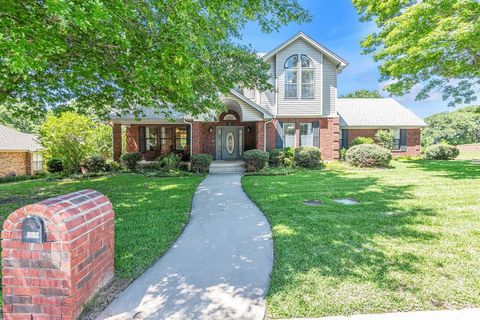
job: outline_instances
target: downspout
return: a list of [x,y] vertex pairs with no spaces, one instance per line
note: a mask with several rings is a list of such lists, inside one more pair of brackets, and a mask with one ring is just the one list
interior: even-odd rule
[[193,130],[193,122],[192,124],[193,120],[192,122],[188,122],[187,120],[183,119],[183,122],[190,125],[190,159],[192,156],[192,148],[193,150],[192,146],[193,138],[192,140],[193,134],[192,135]]

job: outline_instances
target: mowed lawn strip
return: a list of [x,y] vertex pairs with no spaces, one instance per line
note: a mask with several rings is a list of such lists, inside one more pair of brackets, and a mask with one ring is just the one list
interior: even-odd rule
[[17,208],[51,197],[89,188],[103,193],[108,196],[113,205],[115,213],[115,276],[126,279],[138,276],[164,253],[181,232],[188,221],[193,195],[196,188],[203,178],[202,176],[166,178],[154,178],[133,174],[120,174],[116,175],[80,180],[67,180],[53,181],[37,180],[14,183],[0,184],[0,214],[4,219]]
[[[249,176],[243,178],[243,185],[247,193],[266,215],[272,225],[275,250],[275,262],[269,290],[267,312],[272,318],[311,317],[417,310],[449,309],[480,306],[480,166],[469,161],[420,161],[400,162],[394,161],[391,169],[361,169],[343,168],[337,165],[325,170],[299,172],[290,176]],[[353,198],[361,203],[357,205],[344,205],[333,202],[337,198]],[[320,200],[325,203],[319,207],[304,206],[304,200]]]

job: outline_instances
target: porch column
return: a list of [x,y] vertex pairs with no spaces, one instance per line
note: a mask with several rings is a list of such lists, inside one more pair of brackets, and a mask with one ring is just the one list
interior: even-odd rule
[[191,140],[190,142],[192,150],[192,154],[198,154],[202,153],[202,133],[201,126],[202,126],[201,122],[192,122],[191,131]]
[[121,124],[113,124],[112,132],[113,160],[117,162],[121,159],[120,158],[122,149],[122,131]]
[[264,129],[265,129],[264,122],[262,121],[260,121],[256,123],[256,149],[262,150],[265,151],[265,145],[264,141],[265,136]]

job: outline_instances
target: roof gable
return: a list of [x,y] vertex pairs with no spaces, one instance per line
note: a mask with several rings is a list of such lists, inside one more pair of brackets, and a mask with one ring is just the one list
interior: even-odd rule
[[263,55],[262,57],[265,61],[270,58],[280,51],[288,46],[298,39],[301,39],[323,54],[328,58],[335,62],[339,71],[343,70],[348,64],[347,61],[331,51],[330,50],[302,32],[300,32],[295,35],[284,42],[269,52]]

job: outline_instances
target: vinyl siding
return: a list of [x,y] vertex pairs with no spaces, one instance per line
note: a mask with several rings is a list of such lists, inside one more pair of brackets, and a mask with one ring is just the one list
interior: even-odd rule
[[326,58],[323,61],[323,115],[332,115],[336,113],[337,84],[337,69],[333,62]]
[[[322,89],[323,83],[322,74],[323,54],[315,49],[303,40],[299,38],[287,47],[277,53],[276,57],[277,61],[276,66],[276,73],[278,76],[278,100],[277,107],[278,109],[277,116],[283,116],[318,115],[324,114],[322,111]],[[314,80],[315,78],[314,98],[309,99],[293,98],[285,98],[285,76],[284,63],[292,54],[305,54],[312,59],[315,69]],[[297,77],[302,77],[299,73]]]
[[240,99],[230,94],[225,97],[225,100],[232,100],[236,102],[240,106],[240,110],[234,107],[229,107],[233,110],[240,114],[242,118],[242,121],[259,121],[263,120],[263,114]]
[[[260,92],[256,92],[259,93],[259,101],[256,101],[259,105],[268,110],[273,114],[276,114],[277,111],[275,107],[275,91],[273,90],[274,91]],[[269,73],[271,76],[270,80],[270,84],[275,88],[276,76],[275,62],[275,58],[273,58],[266,61],[270,64],[270,68]]]

